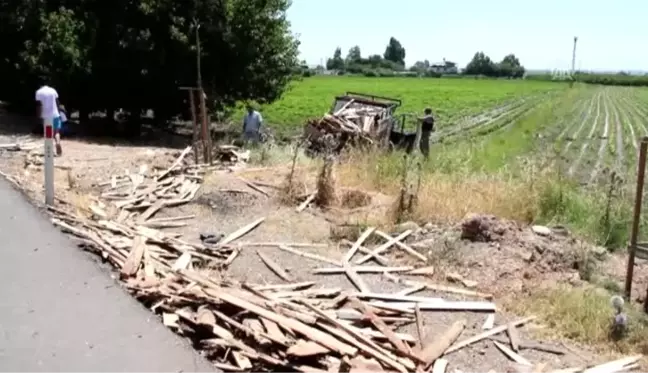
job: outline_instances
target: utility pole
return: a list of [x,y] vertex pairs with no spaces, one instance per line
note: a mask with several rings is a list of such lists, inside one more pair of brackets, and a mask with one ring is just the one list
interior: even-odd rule
[[571,70],[571,75],[572,79],[570,83],[570,87],[574,85],[573,84],[575,79],[575,68],[576,54],[576,50],[578,38],[577,36],[574,36],[573,43],[572,63]]

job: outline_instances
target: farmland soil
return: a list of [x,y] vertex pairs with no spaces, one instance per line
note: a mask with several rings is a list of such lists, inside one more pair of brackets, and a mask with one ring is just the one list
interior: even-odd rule
[[[510,302],[541,286],[551,287],[560,282],[577,286],[585,285],[578,277],[577,263],[579,253],[588,245],[576,239],[562,228],[539,233],[527,226],[489,216],[472,214],[454,226],[440,226],[424,222],[386,228],[398,232],[408,229],[413,231],[406,242],[427,260],[435,270],[422,278],[407,276],[410,280],[431,282],[440,285],[491,294],[496,302]],[[238,240],[249,243],[270,242],[286,243],[301,250],[339,261],[350,247],[342,238],[353,242],[370,222],[378,221],[388,214],[394,201],[393,197],[365,191],[370,201],[359,207],[338,206],[325,210],[310,205],[299,213],[295,209],[301,200],[286,204],[282,186],[290,171],[287,166],[230,172],[220,171],[206,177],[199,192],[191,203],[179,207],[163,209],[155,218],[196,215],[189,226],[169,229],[178,233],[188,242],[200,242],[200,235],[226,235],[260,218],[266,218],[258,228]],[[79,211],[87,213],[87,201],[101,193],[100,184],[114,175],[137,171],[141,166],[167,168],[181,151],[171,148],[98,145],[76,140],[64,140],[64,155],[56,160],[61,172],[57,168],[57,192],[65,202],[76,206]],[[209,276],[229,277],[253,284],[273,284],[282,282],[259,258],[257,249],[277,263],[296,281],[316,281],[320,287],[354,290],[353,286],[343,274],[316,275],[312,273],[315,268],[332,266],[284,252],[275,246],[245,246],[227,269],[205,269]],[[516,366],[487,339],[447,355],[450,369],[507,371]],[[42,166],[25,161],[38,157],[38,149],[28,151],[0,151],[0,170],[14,179],[36,199],[42,200]],[[541,344],[563,352],[555,354],[525,348],[519,353],[534,363],[543,362],[556,369],[583,365],[583,357],[589,362],[600,358],[586,348],[579,348],[577,355],[554,341],[546,341]],[[424,312],[424,335],[433,335],[462,319],[468,322],[461,339],[480,333],[486,317],[483,313],[445,312]],[[362,274],[362,278],[374,293],[394,293],[407,288],[381,275]],[[392,249],[386,255],[392,265],[424,265],[421,260],[402,250]],[[315,173],[305,172],[300,179],[306,196],[315,190]],[[475,299],[444,292],[426,290],[412,295],[460,299]],[[530,324],[520,329],[523,341],[532,341],[538,324]],[[499,311],[494,324],[501,325],[517,318],[511,314]],[[0,143],[25,142],[26,138],[4,136]],[[613,258],[607,269],[618,276],[617,262],[623,258]],[[408,325],[398,331],[416,336],[416,326]],[[364,243],[368,248],[385,241]],[[340,235],[344,227],[349,234]],[[12,121],[6,115],[2,122]],[[40,138],[31,138],[36,144]]]

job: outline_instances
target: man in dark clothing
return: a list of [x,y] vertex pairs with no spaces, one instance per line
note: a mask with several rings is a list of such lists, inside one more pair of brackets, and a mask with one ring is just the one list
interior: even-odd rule
[[429,155],[430,139],[431,133],[435,131],[435,121],[430,108],[426,108],[424,111],[424,116],[417,119],[422,122],[421,126],[421,130],[420,149],[423,154],[427,159]]

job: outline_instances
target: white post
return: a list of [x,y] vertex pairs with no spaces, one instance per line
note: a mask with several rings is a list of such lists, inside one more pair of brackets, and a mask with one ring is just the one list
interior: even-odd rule
[[53,129],[53,118],[49,118],[44,120],[44,177],[45,201],[46,205],[54,205],[54,158]]

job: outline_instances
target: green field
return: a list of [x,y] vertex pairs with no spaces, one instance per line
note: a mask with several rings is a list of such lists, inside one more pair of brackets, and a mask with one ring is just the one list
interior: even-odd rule
[[267,124],[277,133],[288,134],[300,129],[308,118],[320,117],[329,110],[335,97],[349,91],[392,97],[403,100],[403,106],[398,109],[398,113],[421,113],[425,107],[431,107],[438,119],[441,126],[451,123],[460,117],[475,115],[505,102],[519,99],[540,93],[564,89],[564,85],[551,82],[510,80],[437,79],[421,78],[377,78],[330,76],[316,76],[295,82],[282,98],[272,104],[261,107],[261,111]]
[[[261,109],[268,124],[276,133],[289,134],[299,129],[308,118],[319,117],[329,110],[335,96],[351,91],[394,97],[404,101],[399,113],[419,113],[427,106],[432,108],[438,120],[438,131],[433,135],[430,159],[423,163],[424,204],[418,212],[422,219],[439,218],[454,221],[471,211],[482,211],[519,220],[566,224],[575,230],[595,238],[599,243],[619,247],[626,241],[631,216],[638,147],[642,137],[648,135],[648,89],[643,88],[577,84],[572,87],[557,82],[493,80],[336,77],[313,77],[298,82],[278,101]],[[357,156],[345,172],[347,182],[365,188],[376,188],[388,194],[398,194],[403,158],[397,153]],[[643,224],[648,230],[648,207]],[[613,182],[612,173],[621,177]]]

